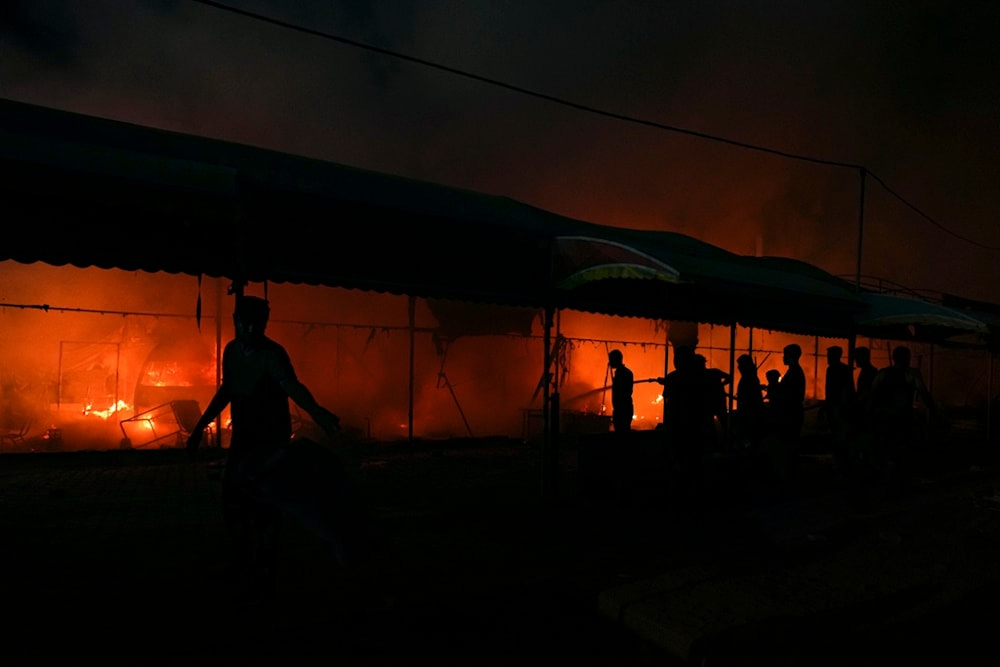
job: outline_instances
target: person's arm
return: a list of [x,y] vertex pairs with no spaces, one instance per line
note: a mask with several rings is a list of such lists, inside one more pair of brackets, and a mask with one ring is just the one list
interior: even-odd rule
[[265,364],[265,372],[278,382],[288,397],[307,413],[314,423],[322,429],[329,436],[333,436],[340,428],[340,421],[338,416],[318,403],[311,392],[298,378],[289,356],[285,348],[274,342],[268,349],[268,354],[260,362]]
[[309,389],[297,379],[289,379],[282,382],[282,386],[291,399],[308,414],[313,421],[331,436],[340,430],[340,420],[338,416],[317,402]]
[[222,411],[228,404],[230,399],[225,385],[223,384],[214,395],[209,404],[193,428],[188,437],[186,444],[186,449],[189,455],[194,458],[203,437],[203,432],[208,425],[220,415]]

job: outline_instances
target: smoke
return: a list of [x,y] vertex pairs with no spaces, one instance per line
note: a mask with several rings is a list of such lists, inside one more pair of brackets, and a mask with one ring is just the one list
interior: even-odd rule
[[[992,216],[998,203],[995,51],[998,8],[919,2],[899,6],[854,2],[796,7],[728,2],[721,5],[642,3],[624,12],[612,3],[581,1],[494,7],[484,3],[294,3],[255,3],[250,9],[283,21],[406,54],[549,96],[541,98],[204,5],[184,2],[47,2],[5,4],[0,41],[10,55],[0,62],[5,97],[254,145],[506,196],[566,215],[614,225],[680,231],[736,252],[784,255],[810,261],[835,274],[867,273],[907,285],[1000,302],[989,273],[996,253],[976,245],[1000,246]],[[676,132],[586,112],[553,102],[553,98],[686,131]],[[706,138],[713,137],[837,163],[818,164]],[[863,206],[857,165],[863,165],[892,188],[892,194],[869,177]],[[955,261],[956,271],[938,269]]]

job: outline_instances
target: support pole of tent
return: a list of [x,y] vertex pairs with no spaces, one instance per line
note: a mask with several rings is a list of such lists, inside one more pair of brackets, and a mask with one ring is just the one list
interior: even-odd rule
[[995,368],[993,350],[987,349],[988,359],[987,393],[986,404],[986,436],[987,442],[992,442],[993,438],[993,421],[992,417],[993,409],[992,410],[994,391],[994,381],[993,377]]
[[[443,384],[448,390],[454,401],[464,424],[469,437],[474,437],[474,435],[456,394],[452,385],[446,374],[442,369],[439,373],[438,385],[439,387]],[[412,439],[412,427],[411,429],[411,441]],[[412,416],[411,418],[411,425],[412,423]]]
[[929,358],[928,381],[927,389],[933,396],[934,392],[934,367],[935,347],[932,342],[929,347]]
[[728,393],[728,402],[727,417],[723,433],[724,437],[723,441],[728,449],[731,434],[731,429],[732,415],[734,408],[734,399],[736,392],[738,381],[736,374],[735,360],[737,325],[734,321],[730,328],[729,355],[729,367],[730,385]]
[[552,389],[550,397],[550,409],[551,413],[550,428],[552,435],[551,445],[549,449],[550,487],[550,494],[554,499],[558,493],[558,466],[561,430],[561,406],[560,379],[562,371],[560,364],[563,354],[563,342],[561,330],[561,310],[557,309],[554,314],[555,341],[552,360],[552,366],[553,372],[551,380]]
[[857,241],[855,285],[856,292],[860,294],[861,288],[861,278],[864,220],[865,194],[866,178],[866,169],[860,166],[860,181],[859,204],[858,228]]
[[415,313],[416,297],[411,295],[408,301],[409,348],[408,411],[408,439],[411,443],[414,438],[414,401],[415,355]]
[[820,347],[819,346],[820,340],[818,336],[814,336],[814,370],[813,393],[813,397],[817,399],[819,398],[820,377],[819,372]]
[[848,345],[847,350],[847,364],[851,371],[853,377],[855,366],[855,360],[857,344],[856,333],[852,331],[847,340]]
[[118,411],[119,395],[119,386],[121,379],[120,375],[121,353],[121,343],[117,343],[116,346],[115,375],[115,387],[113,399],[113,410]]
[[[861,278],[862,262],[864,215],[865,201],[866,170],[863,166],[859,168],[860,177],[859,202],[858,227],[856,257],[855,288],[856,293],[860,295],[861,291]],[[851,370],[853,376],[855,366],[856,334],[852,329],[851,334],[848,340],[848,347],[847,362]]]
[[[222,337],[223,305],[223,297],[222,280],[221,278],[216,281],[216,327],[215,334],[216,338],[215,342],[216,356],[215,383],[216,391],[221,387],[222,379],[222,360],[224,345]],[[214,439],[213,446],[221,448],[223,444],[222,440],[221,415],[216,420],[216,427],[212,432]]]
[[62,368],[63,370],[63,348],[64,342],[60,341],[59,345],[58,362],[57,381],[56,404],[57,410],[61,408],[62,383],[63,375]]
[[[664,364],[662,377],[666,378],[670,371],[669,369],[670,353],[670,329],[671,323],[668,321],[667,326],[666,337],[664,349]],[[662,409],[662,414],[661,423],[666,429],[667,415],[667,407],[666,400],[661,401]]]
[[554,498],[556,473],[555,467],[557,442],[557,434],[553,425],[552,413],[553,407],[558,411],[558,394],[553,402],[551,391],[551,378],[552,356],[551,350],[552,330],[554,319],[554,307],[546,306],[544,314],[543,333],[543,372],[542,376],[543,390],[542,416],[543,420],[542,447],[542,468],[541,491],[543,500],[548,500]]

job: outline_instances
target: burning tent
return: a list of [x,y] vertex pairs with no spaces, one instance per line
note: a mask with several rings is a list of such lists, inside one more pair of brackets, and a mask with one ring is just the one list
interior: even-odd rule
[[[775,324],[832,330],[861,308],[848,286],[813,268],[811,273],[766,259],[738,256],[681,234],[631,230],[572,219],[503,198],[241,145],[163,131],[9,101],[0,101],[0,161],[8,175],[2,186],[9,212],[32,223],[1,251],[0,259],[229,278],[239,282],[306,284],[519,307],[575,309],[606,314],[776,328]],[[568,242],[582,237],[629,254],[629,272],[607,270],[622,265],[620,257],[601,257],[574,280],[555,282],[558,266],[579,249]],[[129,245],[97,244],[84,219],[130,228]],[[297,229],[312,237],[326,225],[330,243],[303,243]],[[387,238],[401,248],[421,248],[419,253],[385,253]],[[246,233],[272,227],[281,220],[282,234]],[[653,270],[664,280],[645,280]],[[808,307],[807,315],[796,317],[794,310]]]
[[[237,288],[250,283],[335,287],[378,293],[533,310],[542,315],[547,355],[556,313],[561,310],[843,337],[854,335],[856,320],[870,308],[850,284],[808,264],[791,259],[741,256],[678,233],[635,230],[572,219],[504,198],[196,136],[174,133],[9,101],[0,101],[0,162],[7,176],[0,186],[11,218],[29,221],[0,251],[0,260],[168,273],[230,280]],[[129,245],[96,243],[90,221],[130,230]],[[420,248],[420,252],[386,253],[385,239],[404,249]],[[330,243],[304,243],[302,237],[315,238],[319,228]],[[274,227],[280,221],[281,233],[257,233]]]

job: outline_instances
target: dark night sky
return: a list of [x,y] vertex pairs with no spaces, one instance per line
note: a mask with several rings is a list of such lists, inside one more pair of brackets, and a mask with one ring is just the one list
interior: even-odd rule
[[232,6],[312,30],[410,56],[583,106],[682,130],[672,131],[608,117],[378,52],[248,17],[193,0],[21,0],[0,7],[0,97],[271,148],[509,197],[573,217],[609,224],[684,232],[737,252],[793,256],[853,278],[856,269],[860,181],[858,169],[789,158],[692,135],[698,133],[791,154],[867,168],[862,271],[915,289],[939,290],[1000,302],[1000,287],[993,270],[1000,256],[1000,227],[996,223],[1000,178],[1000,8],[996,3],[842,1],[706,2],[555,0],[540,2],[469,1],[295,2],[232,0]]

